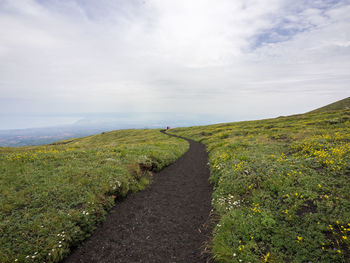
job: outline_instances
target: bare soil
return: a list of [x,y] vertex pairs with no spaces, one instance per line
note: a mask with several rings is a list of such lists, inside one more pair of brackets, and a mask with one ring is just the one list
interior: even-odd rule
[[211,207],[211,200],[212,188],[208,182],[209,174],[207,153],[204,145],[189,139],[190,149],[179,159],[174,163],[153,176],[152,184],[145,190],[128,196],[114,207],[106,220],[84,244],[63,261],[64,263],[81,262],[121,262],[125,263],[142,262],[157,262],[161,263],[172,262],[184,262],[188,263],[211,262],[208,246],[212,229],[209,218]]

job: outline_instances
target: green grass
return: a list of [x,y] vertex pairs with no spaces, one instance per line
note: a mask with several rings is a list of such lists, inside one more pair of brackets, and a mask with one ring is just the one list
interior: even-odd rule
[[204,143],[207,147],[211,172],[210,180],[215,187],[212,202],[219,219],[213,233],[212,250],[216,262],[347,262],[350,256],[350,109],[320,113],[299,115],[256,121],[252,121],[173,129],[171,133],[191,138]]
[[151,176],[150,170],[157,171],[172,163],[188,149],[187,142],[164,135],[157,130],[121,130],[83,138],[62,141],[51,145],[16,148],[0,148],[0,262],[57,262],[67,255],[72,247],[76,246],[89,236],[96,227],[104,218],[107,212],[114,204],[116,198],[124,196],[131,191],[134,192],[145,188],[149,183]]

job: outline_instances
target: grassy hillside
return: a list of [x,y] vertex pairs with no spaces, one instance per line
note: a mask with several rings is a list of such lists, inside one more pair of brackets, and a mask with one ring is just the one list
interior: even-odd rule
[[187,142],[164,135],[157,130],[121,130],[93,136],[71,140],[62,141],[55,144],[43,146],[15,148],[0,148],[0,262],[56,262],[69,252],[71,247],[77,245],[91,233],[98,223],[102,221],[106,213],[113,205],[116,198],[126,195],[130,191],[136,191],[144,188],[149,182],[151,175],[149,170],[156,171],[173,162],[189,148]]
[[309,114],[256,121],[252,121],[173,129],[172,133],[200,141],[208,147],[211,173],[211,181],[214,185],[215,191],[213,195],[212,203],[218,213],[219,221],[214,230],[213,245],[213,253],[217,262],[348,262],[350,255],[350,109],[321,113]]
[[344,99],[330,104],[312,111],[309,113],[319,113],[327,111],[341,110],[346,109],[350,109],[350,97]]

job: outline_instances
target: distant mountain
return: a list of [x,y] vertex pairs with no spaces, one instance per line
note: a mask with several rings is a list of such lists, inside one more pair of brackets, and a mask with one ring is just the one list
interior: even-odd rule
[[325,106],[314,110],[309,112],[310,113],[319,113],[327,111],[341,110],[344,109],[350,109],[350,97],[343,99]]

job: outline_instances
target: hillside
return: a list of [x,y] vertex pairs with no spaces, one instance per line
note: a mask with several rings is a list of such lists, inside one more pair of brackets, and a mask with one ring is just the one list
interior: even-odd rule
[[[270,119],[172,129],[171,133],[193,139],[205,144],[209,153],[209,161],[211,173],[210,180],[214,185],[214,192],[212,202],[219,219],[213,234],[213,257],[218,262],[346,262],[350,257],[350,185],[349,181],[350,169],[350,109],[345,109]],[[337,103],[344,105],[349,99]]]
[[98,224],[103,220],[106,213],[114,204],[115,200],[124,196],[130,191],[134,192],[145,188],[149,183],[152,171],[158,171],[173,162],[189,148],[187,142],[164,135],[157,130],[120,130],[87,137],[62,141],[50,145],[15,148],[0,148],[0,262],[58,262],[75,246],[88,237]]
[[325,106],[314,110],[309,113],[319,113],[328,111],[341,110],[346,109],[350,109],[350,97],[343,99]]
[[[212,204],[217,214],[218,222],[213,232],[212,251],[214,259],[219,262],[345,262],[350,256],[350,184],[348,179],[350,172],[350,109],[342,109],[261,120],[171,129],[170,133],[199,141],[206,145],[209,155],[210,181],[214,186]],[[82,138],[64,140],[50,145],[15,148],[0,148],[0,262],[58,262],[83,240],[87,238],[101,221],[117,199],[129,193],[143,189],[150,183],[151,171],[158,171],[173,162],[189,148],[185,141],[164,135],[157,130],[120,130]]]

